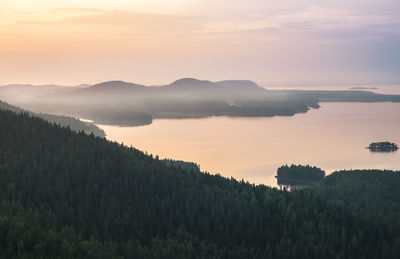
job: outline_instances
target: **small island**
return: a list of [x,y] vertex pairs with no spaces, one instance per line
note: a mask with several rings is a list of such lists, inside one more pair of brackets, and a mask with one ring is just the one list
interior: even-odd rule
[[325,176],[325,171],[317,167],[312,167],[308,165],[305,166],[301,165],[292,165],[291,166],[285,165],[280,167],[277,171],[277,182],[279,186],[291,189],[295,189],[307,187],[315,184],[320,183],[324,180]]
[[368,147],[368,149],[372,152],[393,152],[398,150],[398,146],[394,143],[388,142],[374,142],[376,143],[371,143]]

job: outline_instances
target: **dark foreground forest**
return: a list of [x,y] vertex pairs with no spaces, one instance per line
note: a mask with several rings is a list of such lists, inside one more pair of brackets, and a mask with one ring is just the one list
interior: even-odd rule
[[312,188],[293,192],[279,190],[200,172],[196,167],[184,168],[156,159],[137,150],[107,141],[102,138],[75,132],[24,114],[17,114],[7,111],[0,111],[0,258],[171,258],[400,258],[400,209],[399,172],[385,171],[348,171],[338,172],[325,178],[323,183]]

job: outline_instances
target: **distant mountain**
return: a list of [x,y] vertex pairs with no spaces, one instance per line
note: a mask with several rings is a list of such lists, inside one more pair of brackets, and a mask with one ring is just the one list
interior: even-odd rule
[[156,87],[152,86],[147,86],[139,84],[118,80],[102,82],[94,85],[81,85],[74,87],[51,85],[42,85],[16,84],[0,87],[0,93],[5,96],[11,96],[15,99],[25,94],[35,97],[60,92],[64,93],[68,92],[74,94],[90,93],[109,94],[126,94],[132,92],[140,92],[145,93],[149,92],[154,93],[159,91],[164,93],[165,91],[174,90],[170,93],[193,91],[201,90],[202,91],[210,91],[210,93],[214,93],[217,91],[221,93],[233,91],[265,91],[265,89],[258,86],[255,82],[248,80],[228,80],[216,82],[212,82],[207,80],[201,80],[193,78],[183,78],[175,81],[170,84]]
[[42,85],[20,84],[11,84],[0,87],[0,96],[2,100],[12,103],[20,105],[29,102],[34,99],[39,99],[49,95],[58,94],[63,94],[69,91],[74,90],[74,87],[63,86],[55,85]]
[[0,87],[0,93],[1,95],[18,97],[18,95],[28,94],[32,96],[38,96],[54,92],[60,92],[66,90],[73,89],[73,87],[56,85],[48,84],[50,85],[41,85],[21,84],[11,84]]
[[23,84],[10,84],[0,87],[3,89],[23,90],[32,89],[41,89],[41,90],[45,89],[50,90],[48,89],[64,88],[67,86],[51,85],[53,84],[45,85],[41,85]]
[[184,78],[177,80],[170,84],[165,87],[171,87],[175,88],[186,89],[211,88],[215,88],[216,86],[213,82],[206,80],[200,80],[192,78]]
[[48,93],[52,91],[64,89],[66,88],[65,86],[49,85],[41,85],[21,84],[11,84],[0,87],[0,94],[3,95],[15,95],[22,94],[26,93],[39,95],[43,93]]
[[98,84],[92,85],[84,89],[86,90],[102,92],[123,92],[135,90],[146,90],[147,88],[146,86],[133,83],[131,83],[123,81],[106,81],[108,82],[103,82]]
[[215,90],[222,91],[220,90],[230,91],[232,90],[239,91],[258,90],[265,91],[266,89],[259,87],[255,82],[248,80],[227,80],[223,81],[213,82],[206,80],[200,80],[193,78],[184,78],[177,80],[165,87],[170,87],[177,88],[182,90],[187,89],[196,90],[194,89],[203,90]]
[[307,111],[312,108],[319,108],[319,102],[400,102],[400,95],[386,95],[365,91],[346,90],[342,91],[330,91],[316,90],[312,91],[290,90],[268,90],[258,86],[255,82],[248,80],[227,80],[214,82],[192,78],[181,78],[169,84],[161,86],[149,86],[121,81],[109,81],[87,86],[73,87],[18,85],[12,85],[0,88],[0,95],[2,99],[32,111],[59,114],[89,119],[99,124],[134,125],[145,125],[151,123],[154,118],[197,118],[213,116],[252,117],[279,116],[288,116]]
[[259,86],[254,82],[249,80],[225,80],[223,81],[216,82],[213,84],[231,89],[238,90],[253,90],[263,91],[267,90]]
[[[112,98],[125,99],[131,99],[136,94],[146,95],[152,99],[179,98],[183,98],[186,100],[202,98],[209,99],[217,99],[226,101],[226,98],[233,99],[242,95],[249,95],[254,94],[255,91],[267,93],[266,89],[260,87],[252,81],[246,80],[229,80],[217,82],[213,82],[206,80],[200,80],[193,78],[181,78],[167,85],[159,86],[148,86],[121,81],[109,81],[95,84],[85,88],[76,88],[70,92],[78,98],[84,94],[94,94],[102,96],[108,99]],[[94,100],[93,96],[87,96],[86,100]],[[237,96],[232,96],[233,94]]]

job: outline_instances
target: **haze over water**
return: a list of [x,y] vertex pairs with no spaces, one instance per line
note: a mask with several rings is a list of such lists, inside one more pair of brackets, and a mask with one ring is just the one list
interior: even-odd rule
[[308,164],[320,167],[328,173],[342,169],[361,168],[400,169],[400,152],[388,153],[372,153],[366,148],[371,142],[382,141],[390,141],[400,144],[400,103],[322,103],[320,109],[315,110],[289,117],[244,118],[215,117],[200,119],[172,119],[154,120],[151,125],[139,127],[100,126],[106,131],[108,139],[130,145],[143,151],[165,158],[197,162],[200,166],[202,171],[207,171],[214,174],[218,173],[224,176],[244,179],[250,182],[276,186],[275,174],[278,167],[284,164]]

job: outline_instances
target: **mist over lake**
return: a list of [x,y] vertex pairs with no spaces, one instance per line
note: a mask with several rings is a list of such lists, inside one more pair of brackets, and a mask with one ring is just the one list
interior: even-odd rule
[[400,152],[376,154],[372,153],[366,148],[370,142],[377,141],[400,142],[400,103],[322,103],[320,109],[313,109],[305,113],[289,117],[244,118],[215,117],[200,119],[168,119],[154,120],[151,125],[137,127],[99,126],[105,130],[108,139],[130,145],[147,152],[165,158],[170,158],[195,162],[199,164],[202,170],[228,177],[242,178],[250,182],[276,186],[276,169],[281,165],[294,163],[316,165],[330,173],[340,169],[361,169],[365,168],[384,169],[398,169],[400,165]]

